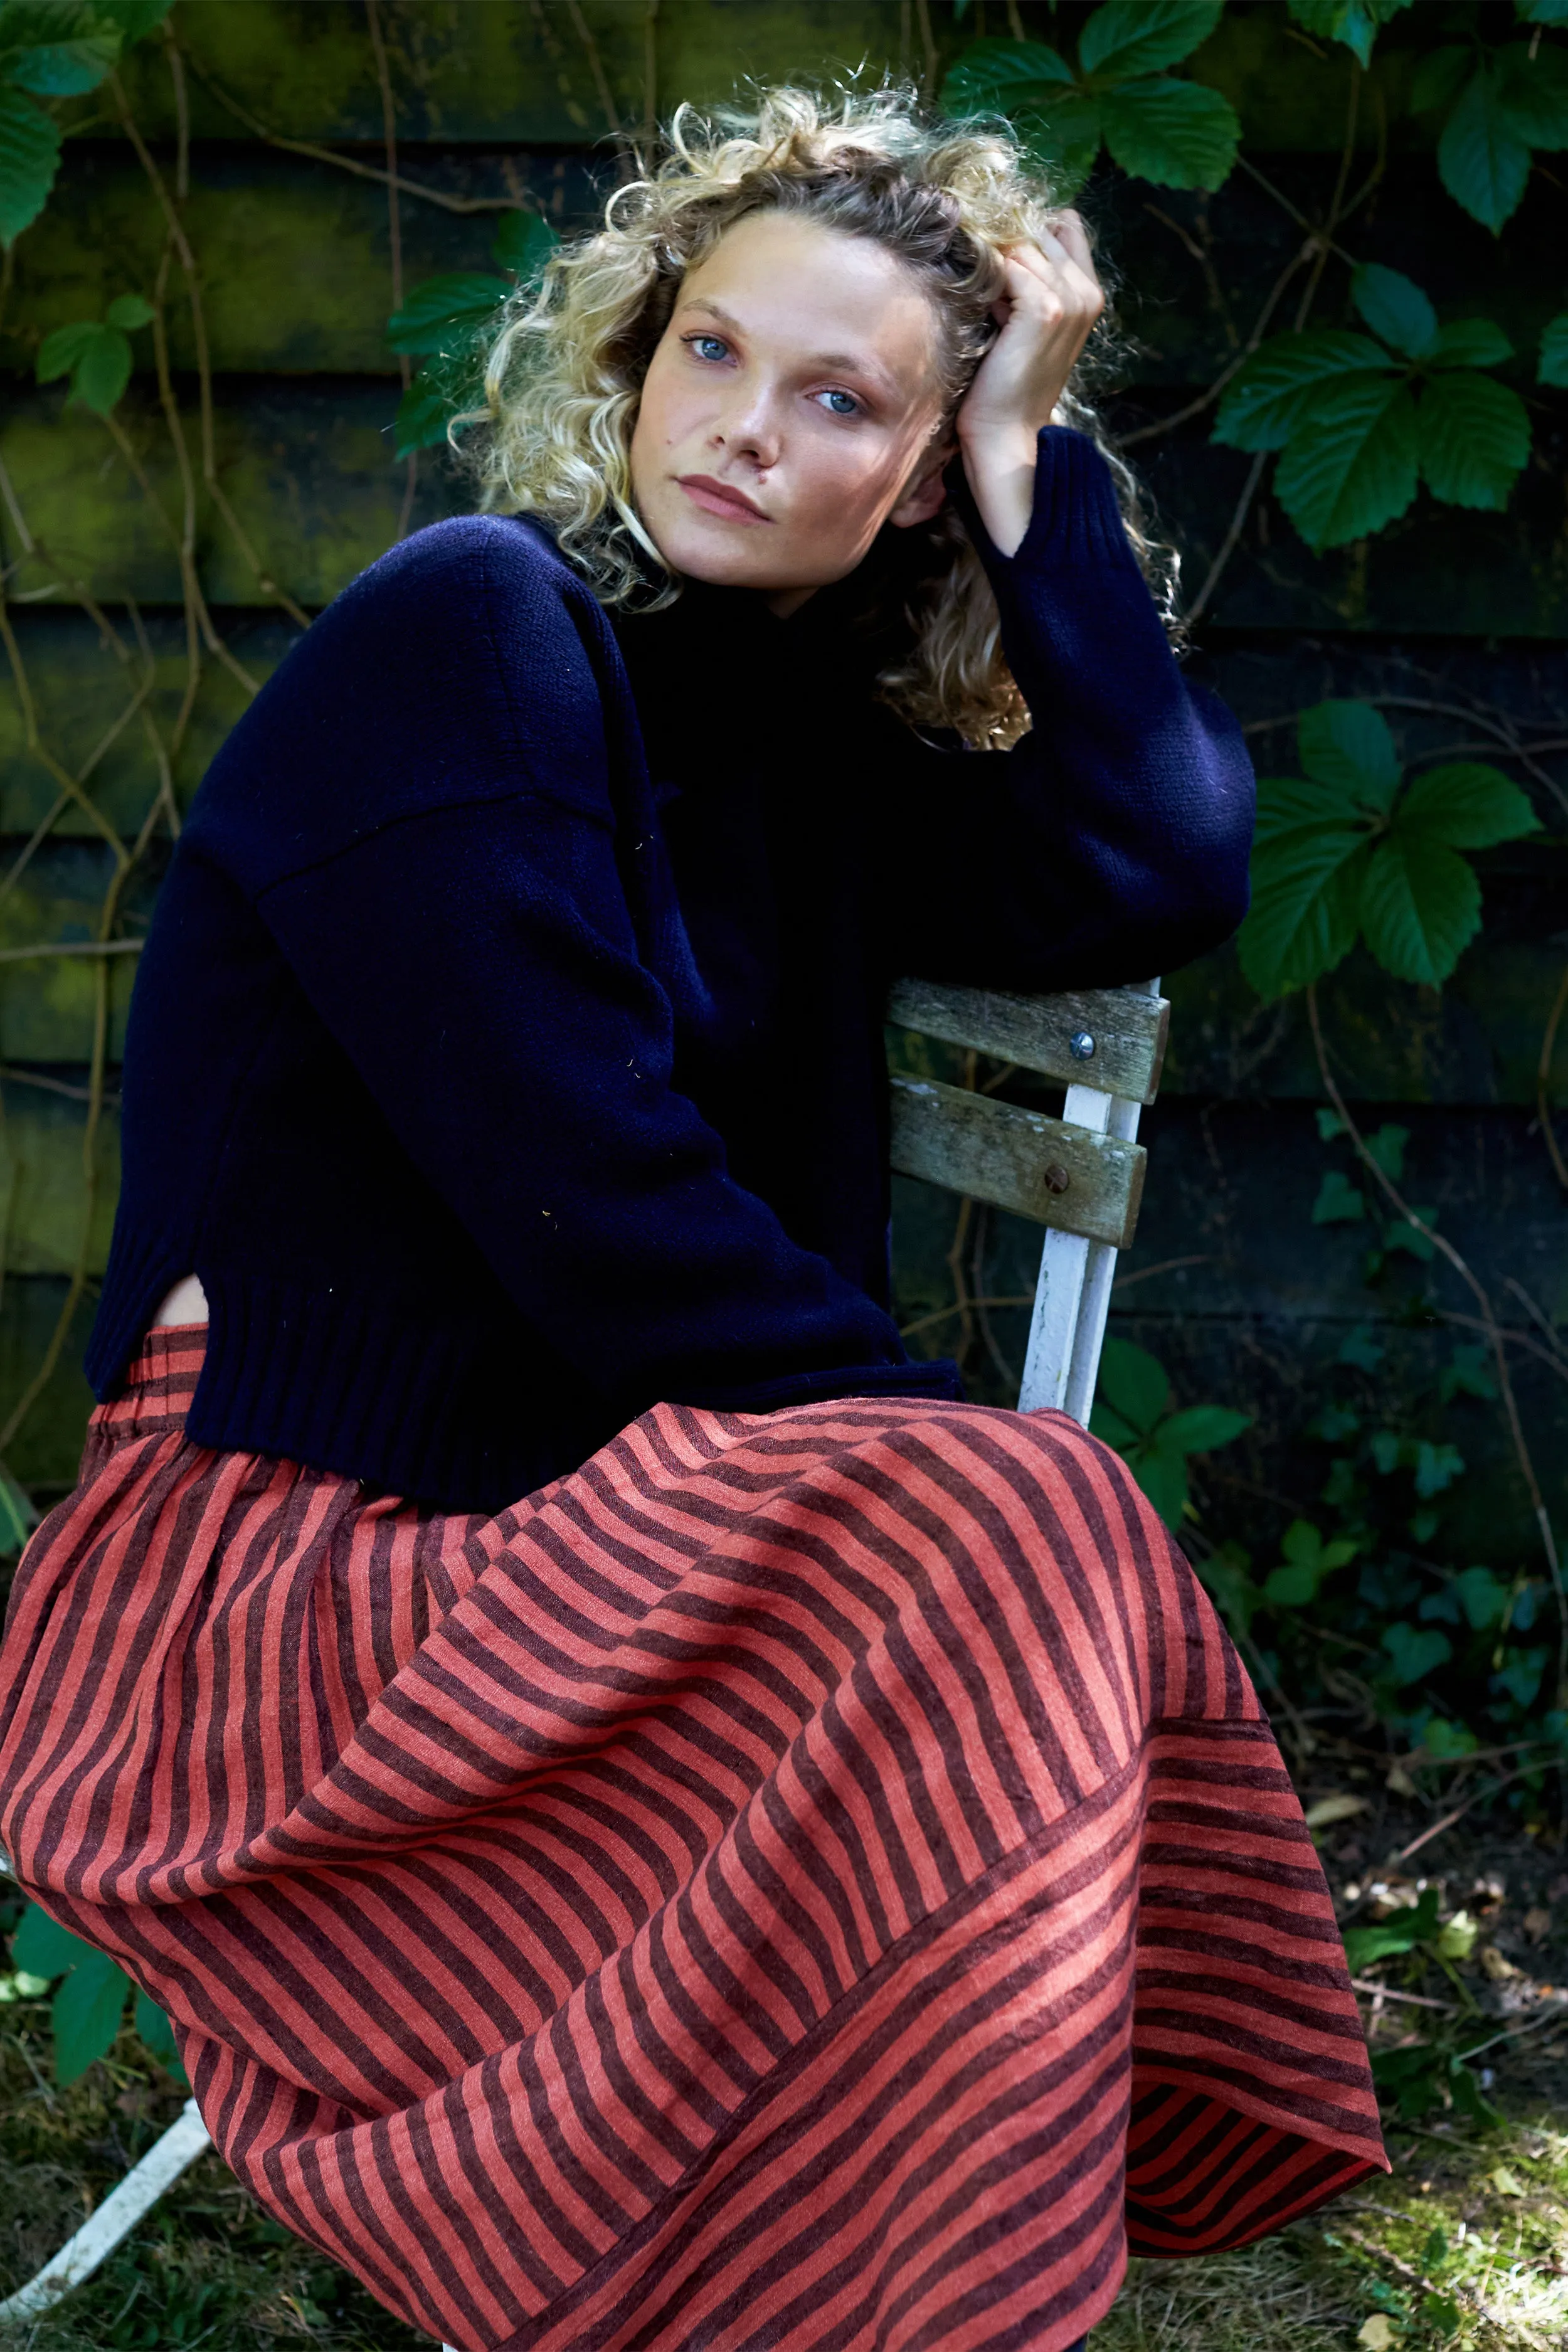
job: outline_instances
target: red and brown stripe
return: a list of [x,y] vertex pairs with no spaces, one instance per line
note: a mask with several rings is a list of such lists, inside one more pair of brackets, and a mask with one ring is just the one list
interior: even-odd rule
[[300,1466],[185,1443],[201,1333],[153,1334],[126,1396],[95,1414],[81,1484],[27,1548],[0,1654],[0,1834],[24,1883],[62,1921],[115,1955],[173,2017],[201,2108],[225,2157],[281,2220],[355,2271],[395,2312],[468,2352],[920,2352],[1064,2351],[1110,2306],[1127,2254],[1212,2252],[1273,2230],[1384,2162],[1358,2018],[1323,1877],[1264,1715],[1204,1592],[1120,1461],[1059,1414],[855,1400],[752,1416],[658,1406],[575,1473],[495,1519],[434,1515]]

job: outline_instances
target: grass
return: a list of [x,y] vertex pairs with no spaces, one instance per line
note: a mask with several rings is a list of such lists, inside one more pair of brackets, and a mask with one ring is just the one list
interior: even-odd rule
[[[1503,2118],[1489,2128],[1438,2106],[1423,2118],[1387,2121],[1393,2175],[1367,2180],[1321,2214],[1237,2253],[1187,2263],[1133,2262],[1120,2302],[1092,2338],[1100,2352],[1568,2352],[1568,2003],[1560,2011],[1552,1987],[1568,1984],[1568,1872],[1535,1841],[1490,1828],[1447,1833],[1413,1863],[1438,1878],[1445,1914],[1467,1906],[1485,1918],[1473,1951],[1456,1967],[1411,1954],[1378,1966],[1387,1993],[1367,2008],[1374,2049],[1430,2031],[1436,2011],[1391,1998],[1400,1992],[1451,2004],[1446,2026],[1467,2044],[1500,2033],[1484,2087]],[[272,2222],[214,2156],[196,2164],[98,2275],[43,2318],[0,2331],[0,2352],[104,2352],[104,2347],[209,2347],[209,2352],[255,2352],[301,2342],[352,2352],[412,2352],[430,2342],[396,2323],[353,2279]],[[20,2000],[0,2008],[0,2294],[29,2278],[179,2111],[184,2093],[129,2032],[73,2086],[52,2084],[47,2005]],[[1322,1855],[1342,1906],[1364,1919],[1373,1871],[1352,1829],[1324,1837]],[[1379,1817],[1372,1850],[1389,1852],[1407,1832]]]

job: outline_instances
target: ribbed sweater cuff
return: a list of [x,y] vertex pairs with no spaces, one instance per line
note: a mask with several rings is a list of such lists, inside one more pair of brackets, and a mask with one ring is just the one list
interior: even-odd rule
[[1068,427],[1046,426],[1037,434],[1033,509],[1024,538],[1012,556],[1004,555],[991,540],[969,485],[962,452],[944,468],[944,484],[989,574],[995,581],[1022,572],[1115,567],[1138,575],[1138,565],[1123,525],[1114,478],[1104,456],[1085,435]]

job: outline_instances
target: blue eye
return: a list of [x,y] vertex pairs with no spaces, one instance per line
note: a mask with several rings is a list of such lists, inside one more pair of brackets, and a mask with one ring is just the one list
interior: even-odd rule
[[711,333],[696,332],[682,339],[689,347],[700,342],[718,344],[721,350],[727,348],[722,338]]
[[853,415],[860,413],[860,403],[853,396],[840,391],[830,391],[823,396],[828,399],[848,401],[849,406],[846,409],[836,409],[832,413],[838,415]]

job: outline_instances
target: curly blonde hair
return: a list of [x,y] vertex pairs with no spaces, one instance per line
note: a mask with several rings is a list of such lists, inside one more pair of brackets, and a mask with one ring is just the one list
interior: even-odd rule
[[[913,271],[937,312],[943,434],[998,330],[990,311],[1005,284],[999,248],[1039,236],[1060,208],[1004,117],[949,121],[923,107],[912,83],[887,79],[875,89],[823,94],[795,83],[761,89],[752,107],[679,105],[662,135],[663,160],[607,198],[602,227],[557,247],[536,282],[520,288],[504,311],[485,367],[486,407],[463,448],[487,510],[537,513],[603,604],[658,611],[679,597],[681,583],[651,541],[632,503],[629,451],[644,378],[687,271],[701,264],[729,228],[751,215],[785,210],[879,244]],[[874,689],[910,726],[952,729],[975,748],[1010,748],[1031,722],[1004,656],[995,597],[960,518],[949,503],[930,523],[905,530],[895,566],[879,568],[882,598],[900,605],[904,627]],[[1079,387],[1082,362],[1057,416],[1095,439],[1111,464],[1129,540],[1169,620],[1173,613],[1175,558],[1151,536],[1138,485]],[[1098,358],[1108,343],[1103,320],[1091,346]]]

